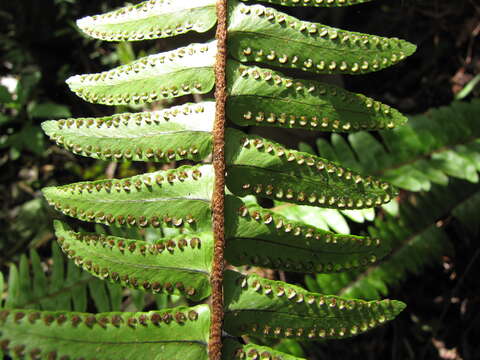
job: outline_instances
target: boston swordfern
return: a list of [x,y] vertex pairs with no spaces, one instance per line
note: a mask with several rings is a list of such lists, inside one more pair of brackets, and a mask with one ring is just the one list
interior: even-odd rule
[[[238,1],[195,0],[151,0],[78,21],[79,28],[92,37],[110,41],[136,41],[169,37],[191,31],[204,32],[218,24],[216,40],[142,58],[130,64],[97,74],[74,76],[66,81],[74,92],[88,102],[110,105],[142,104],[194,94],[208,94],[216,85],[215,100],[186,104],[159,111],[121,114],[99,118],[84,118],[45,122],[42,129],[58,144],[79,155],[114,161],[126,160],[165,163],[182,160],[204,163],[139,175],[129,178],[79,183],[43,189],[49,203],[64,214],[84,221],[129,228],[174,228],[176,234],[150,242],[73,230],[60,221],[54,225],[60,247],[77,265],[101,279],[148,292],[180,295],[200,305],[147,312],[111,312],[95,314],[35,309],[3,309],[0,318],[1,349],[12,356],[38,359],[221,359],[295,359],[268,347],[241,343],[240,336],[311,340],[344,338],[360,334],[394,318],[405,306],[394,300],[373,301],[351,300],[309,292],[295,285],[223,269],[224,260],[236,266],[249,265],[305,273],[330,273],[363,267],[384,257],[390,249],[381,239],[331,233],[297,221],[292,221],[241,198],[248,194],[303,205],[342,209],[361,209],[384,204],[397,194],[390,184],[361,175],[326,159],[286,148],[277,143],[224,126],[226,120],[240,126],[254,125],[338,132],[392,128],[406,121],[398,111],[377,101],[318,81],[292,78],[268,67],[291,69],[318,74],[360,74],[384,69],[412,54],[416,48],[405,41],[349,32],[301,20],[262,5],[248,5]],[[277,5],[322,7],[355,5],[366,0],[269,0]],[[202,161],[213,153],[213,165]],[[202,303],[211,295],[211,306]]]

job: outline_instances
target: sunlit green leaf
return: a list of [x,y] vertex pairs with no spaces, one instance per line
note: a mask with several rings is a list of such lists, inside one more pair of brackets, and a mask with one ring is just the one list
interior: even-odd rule
[[393,38],[387,38],[337,29],[322,24],[303,21],[274,9],[258,5],[247,6],[234,0],[230,0],[229,5],[229,54],[234,58],[244,62],[258,62],[277,67],[282,67],[316,73],[360,74],[380,70],[393,65],[410,55],[416,50],[416,46],[406,41]]
[[154,172],[119,180],[103,180],[91,182],[83,182],[57,187],[50,187],[43,189],[44,196],[50,204],[67,215],[83,220],[112,225],[117,225],[135,227],[158,227],[162,224],[171,227],[184,227],[196,230],[209,229],[211,224],[210,218],[211,214],[210,204],[213,185],[213,168],[209,165],[192,167],[185,166],[172,170]]
[[154,112],[128,113],[99,118],[83,118],[44,122],[41,127],[49,137],[60,145],[78,154],[99,159],[116,161],[125,160],[167,162],[187,159],[196,161],[200,161],[211,153],[213,120],[215,116],[215,102],[204,102],[199,104],[188,104]]
[[382,178],[396,186],[415,192],[424,190],[429,191],[433,184],[447,185],[450,177],[462,178],[474,182],[478,181],[477,175],[480,153],[480,124],[477,120],[480,107],[479,99],[469,102],[455,102],[449,106],[430,110],[427,114],[410,117],[407,124],[392,130],[379,131],[380,139],[364,131],[348,135],[348,142],[340,140],[340,136],[333,135],[331,145],[322,139],[317,142],[319,155],[333,161],[338,161],[350,168],[363,174],[370,174]]
[[105,72],[94,74],[72,76],[67,81],[70,89],[83,99],[90,102],[109,105],[137,104],[146,103],[192,94],[203,94],[209,92],[214,87],[214,75],[213,66],[215,61],[216,47],[216,41],[205,44],[194,44],[168,52],[149,56]]
[[389,184],[370,177],[365,178],[337,164],[309,154],[287,149],[280,145],[257,136],[248,136],[237,130],[229,129],[226,134],[227,140],[226,152],[227,170],[227,188],[238,196],[255,195],[300,204],[341,209],[359,209],[377,206],[390,201],[397,191]]
[[227,214],[236,214],[236,216],[229,215],[226,220],[226,231],[227,245],[225,251],[227,260],[235,266],[248,264],[275,269],[300,272],[323,272],[328,273],[345,271],[360,267],[376,262],[388,254],[390,248],[388,244],[377,238],[335,234],[301,222],[289,220],[282,216],[254,205],[245,206],[238,198],[227,196]]
[[182,235],[152,243],[142,241],[82,232],[73,232],[64,224],[56,221],[55,226],[57,238],[64,252],[87,271],[97,277],[111,281],[122,285],[155,293],[181,294],[195,300],[200,300],[210,295],[209,275],[212,261],[213,249],[213,240],[211,234]]
[[130,5],[108,13],[94,16],[85,17],[77,22],[78,27],[87,34],[92,37],[110,41],[135,41],[170,37],[191,31],[204,32],[213,27],[216,22],[215,0],[196,0],[191,2],[182,0],[148,0],[136,5]]
[[407,119],[393,108],[360,94],[351,93],[341,88],[313,80],[303,80],[291,78],[272,70],[242,65],[234,61],[230,61],[228,67],[229,89],[229,96],[227,104],[227,113],[230,120],[239,125],[271,126],[283,128],[296,128],[320,131],[347,132],[369,129],[374,130],[396,127],[405,123]]

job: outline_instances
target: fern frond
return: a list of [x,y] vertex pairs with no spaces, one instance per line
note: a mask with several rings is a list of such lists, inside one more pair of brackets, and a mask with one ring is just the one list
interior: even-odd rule
[[164,38],[183,34],[190,31],[205,32],[212,28],[217,20],[215,6],[216,0],[196,0],[192,3],[181,0],[149,0],[133,6],[128,6],[100,15],[86,17],[77,21],[77,25],[83,32],[92,37],[103,40],[112,41],[138,41],[142,40]]
[[65,263],[60,249],[56,243],[52,243],[52,265],[47,275],[39,256],[33,248],[28,259],[25,255],[21,256],[19,269],[14,263],[10,267],[8,278],[8,289],[5,300],[0,302],[0,306],[9,309],[17,308],[47,310],[66,310],[83,311],[87,310],[88,293],[90,288],[90,295],[93,295],[92,287],[96,289],[96,293],[104,293],[103,299],[93,297],[94,305],[101,311],[110,311],[115,309],[114,305],[123,295],[115,292],[113,288],[106,289],[105,283],[82,271],[68,260],[65,272]]
[[[373,0],[258,0],[261,2],[276,4],[287,6],[321,7],[338,7],[355,5],[372,1]],[[240,0],[246,2],[252,2],[252,0]]]
[[[351,232],[349,223],[347,219],[357,223],[364,223],[367,221],[373,221],[375,217],[375,212],[374,208],[368,208],[356,210],[342,210],[323,208],[314,208],[307,206],[297,205],[276,201],[273,210],[277,213],[281,214],[291,220],[306,222],[325,230],[330,230],[340,233],[347,234]],[[300,142],[298,148],[300,151],[315,155],[317,153],[312,146],[304,142]],[[390,203],[383,205],[384,208],[395,202],[395,198]]]
[[419,274],[424,268],[441,260],[441,256],[451,251],[451,245],[449,237],[445,231],[437,226],[436,222],[450,213],[454,214],[462,211],[462,208],[472,201],[480,205],[480,188],[476,185],[457,180],[446,187],[436,186],[429,192],[423,195],[415,197],[413,203],[401,202],[399,218],[388,216],[385,220],[377,219],[374,226],[369,229],[371,236],[377,236],[388,242],[392,248],[392,253],[381,263],[356,272],[331,275],[317,275],[317,283],[321,292],[335,294],[352,298],[376,299],[382,296],[386,296],[390,287],[404,280],[408,274]]
[[364,129],[376,130],[395,127],[404,124],[407,119],[396,110],[386,105],[360,94],[352,93],[338,87],[313,80],[303,80],[291,78],[273,70],[256,67],[246,66],[230,60],[228,67],[229,93],[227,113],[230,120],[239,125],[272,126],[284,128],[297,128],[309,130],[337,132],[349,132]]
[[170,360],[175,358],[207,360],[207,347],[210,318],[210,312],[206,304],[190,308],[184,307],[174,308],[163,311],[155,311],[135,313],[127,312],[118,312],[93,314],[74,312],[53,312],[29,310],[0,310],[0,323],[2,330],[0,337],[0,349],[15,358],[25,357],[47,359],[66,358],[75,359],[86,358],[109,359],[124,359],[129,360],[138,359],[139,354],[146,359]]
[[194,230],[209,229],[211,225],[211,213],[210,204],[213,185],[213,169],[209,164],[199,166],[185,166],[172,170],[160,171],[136,176],[120,180],[103,180],[91,182],[83,182],[57,187],[44,188],[43,192],[48,202],[58,210],[69,216],[84,220],[110,225],[114,224],[133,227],[158,227],[162,224],[171,227],[186,227]]
[[393,319],[405,308],[405,304],[398,301],[387,300],[368,302],[360,300],[350,300],[308,292],[302,288],[279,281],[268,280],[255,275],[244,276],[233,272],[227,272],[225,277],[229,280],[225,283],[226,288],[225,295],[226,312],[225,317],[225,327],[228,332],[239,336],[244,334],[266,337],[308,340],[331,339],[347,338],[367,331]]
[[195,234],[195,236],[179,236],[151,243],[143,241],[88,233],[80,233],[71,231],[66,225],[56,221],[55,225],[56,235],[63,251],[78,265],[95,276],[121,285],[154,293],[180,294],[197,301],[205,298],[210,295],[209,276],[212,262],[213,246],[213,239],[211,234]]
[[283,353],[266,346],[260,346],[253,343],[249,343],[245,345],[243,345],[231,339],[225,339],[223,345],[223,354],[222,358],[225,360],[241,359],[248,360],[260,359],[289,360],[300,360],[302,359],[288,354]]
[[245,206],[239,199],[229,196],[226,200],[226,213],[230,214],[226,220],[226,234],[227,242],[225,257],[231,263],[237,266],[247,264],[275,269],[300,272],[317,272],[328,273],[344,271],[354,268],[364,267],[368,264],[376,262],[388,254],[390,247],[378,238],[334,234],[297,221],[290,221],[282,216],[254,205]]
[[[342,210],[363,209],[389,202],[397,193],[390,184],[355,173],[334,162],[304,152],[286,149],[279,144],[232,129],[224,130],[224,105],[228,105],[228,118],[240,125],[256,124],[341,132],[395,127],[406,122],[402,114],[386,105],[369,98],[314,81],[292,79],[274,71],[241,65],[238,61],[252,62],[316,73],[357,74],[380,70],[396,63],[415,51],[415,46],[405,41],[355,33],[304,21],[260,5],[248,6],[236,0],[218,1],[150,0],[112,12],[79,20],[78,25],[90,36],[107,40],[137,40],[162,38],[191,31],[205,32],[213,26],[219,13],[219,45],[228,37],[228,49],[217,48],[217,42],[194,44],[161,54],[152,55],[103,73],[74,76],[67,81],[72,91],[89,102],[111,105],[133,105],[210,92],[219,78],[216,95],[219,107],[212,103],[182,106],[158,112],[115,115],[98,119],[67,119],[42,125],[50,137],[73,152],[101,159],[168,162],[174,160],[202,160],[214,150],[215,178],[212,165],[187,166],[120,179],[85,182],[43,189],[47,201],[62,213],[78,219],[113,226],[115,236],[102,235],[98,225],[94,233],[74,232],[60,223],[55,223],[59,243],[70,258],[95,276],[136,289],[134,302],[142,304],[140,290],[184,295],[198,302],[210,294],[210,281],[216,286],[224,282],[225,294],[213,290],[212,313],[213,324],[209,346],[210,312],[208,305],[146,313],[107,313],[108,293],[94,281],[88,285],[101,314],[35,312],[28,310],[0,311],[0,348],[16,357],[138,359],[220,359],[223,305],[226,313],[223,329],[227,336],[249,335],[310,340],[351,337],[392,319],[406,306],[399,302],[350,300],[308,292],[296,286],[223,270],[223,242],[226,238],[226,256],[233,264],[248,264],[304,272],[337,272],[370,264],[385,256],[390,245],[374,237],[339,235],[287,218],[253,204],[246,205],[235,196],[257,195],[275,200]],[[228,347],[237,357],[295,359],[270,348],[253,345]],[[119,235],[121,228],[149,228],[150,232],[165,227],[175,231],[158,232],[159,240],[142,241],[137,234]],[[355,0],[270,0],[285,5],[353,5]],[[26,274],[24,259],[12,291],[22,297],[31,281]],[[214,221],[215,245],[212,240],[212,215],[226,223]],[[63,272],[56,272],[51,278],[63,280]],[[212,270],[213,247],[217,257]],[[219,187],[226,175],[226,189]],[[37,283],[46,283],[40,274]]]
[[348,142],[338,135],[332,135],[331,144],[321,139],[317,142],[319,155],[334,161],[339,161],[346,166],[365,174],[371,174],[382,178],[399,187],[412,191],[430,190],[432,183],[446,185],[450,176],[478,183],[478,172],[480,168],[480,164],[477,160],[480,155],[480,127],[477,114],[480,110],[480,100],[476,99],[469,103],[458,102],[446,107],[430,110],[427,114],[411,117],[407,125],[393,130],[380,132],[381,142],[366,132],[361,132],[349,135]]
[[380,70],[396,64],[415,52],[416,46],[406,41],[394,38],[386,38],[364,34],[345,31],[320,24],[301,20],[271,8],[260,5],[245,5],[234,0],[230,0],[229,5],[229,53],[233,58],[243,62],[251,62],[264,63],[271,67],[281,67],[323,74],[362,74]]
[[215,80],[213,68],[215,60],[216,48],[216,41],[205,44],[192,44],[188,46],[164,53],[149,56],[111,70],[96,74],[78,75],[68,78],[67,83],[71,90],[84,100],[95,103],[110,105],[142,104],[192,94],[204,94],[212,90]]
[[247,136],[238,130],[228,129],[226,133],[227,143],[225,152],[228,172],[227,181],[227,188],[237,196],[258,195],[276,200],[283,200],[294,203],[341,209],[358,209],[367,208],[389,202],[396,194],[396,190],[388,184],[369,177],[365,178],[337,164],[309,154],[293,150],[288,150],[279,144],[256,136]]
[[103,160],[122,160],[145,161],[168,162],[182,160],[200,161],[209,155],[212,149],[212,130],[215,111],[215,102],[204,102],[196,104],[186,104],[159,111],[149,112],[119,114],[100,118],[89,118],[67,119],[43,122],[42,127],[45,133],[60,146],[77,154]]
[[[348,219],[354,222],[363,224],[367,221],[373,221],[375,217],[375,208],[369,208],[354,210],[342,210],[323,208],[315,208],[308,206],[291,204],[279,201],[275,201],[275,206],[272,210],[276,213],[280,214],[291,220],[306,222],[321,229],[334,231],[338,233],[347,234],[351,233]],[[300,151],[315,155],[316,151],[308,143],[300,142],[298,148]],[[390,203],[383,205],[384,209],[397,201],[394,198]]]

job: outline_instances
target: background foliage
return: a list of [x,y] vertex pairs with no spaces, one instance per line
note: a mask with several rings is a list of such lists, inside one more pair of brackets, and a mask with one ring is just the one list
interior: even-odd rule
[[[78,180],[128,176],[155,169],[148,163],[122,163],[118,165],[74,156],[50,143],[40,131],[40,122],[48,118],[75,116],[98,116],[111,114],[112,109],[85,103],[67,90],[63,80],[72,74],[101,71],[144,55],[183,46],[193,39],[200,42],[212,37],[211,33],[158,41],[132,45],[98,42],[83,38],[74,26],[74,20],[88,14],[100,13],[123,4],[112,0],[90,2],[69,0],[33,1],[3,1],[0,5],[0,202],[0,267],[4,274],[26,271],[28,264],[42,267],[47,273],[48,292],[23,301],[42,301],[48,307],[45,297],[73,286],[82,296],[84,304],[70,304],[90,311],[151,309],[164,307],[168,302],[181,305],[184,300],[176,297],[144,297],[133,292],[126,293],[84,275],[69,273],[70,266],[60,263],[58,249],[50,245],[53,234],[51,217],[57,216],[45,204],[40,194],[41,187],[70,183]],[[471,155],[470,161],[476,165],[466,180],[430,187],[411,174],[399,198],[400,221],[383,211],[377,212],[375,223],[346,220],[334,212],[323,216],[336,231],[345,232],[348,225],[356,233],[377,231],[383,238],[393,233],[401,239],[416,236],[426,227],[433,235],[426,238],[432,244],[424,250],[433,266],[423,267],[424,258],[412,259],[417,274],[400,276],[406,280],[376,287],[378,293],[367,292],[364,296],[375,297],[388,291],[390,297],[406,302],[409,306],[397,321],[385,327],[354,339],[337,342],[302,344],[287,340],[278,345],[282,350],[314,359],[352,358],[379,359],[476,359],[479,353],[480,310],[477,274],[480,269],[477,219],[479,186],[468,182],[478,182],[477,172],[480,162],[478,156]],[[328,80],[391,105],[408,114],[426,113],[430,108],[451,104],[455,97],[470,100],[480,95],[480,89],[474,86],[480,73],[480,6],[473,1],[381,0],[353,8],[329,10],[282,9],[298,17],[347,29],[407,39],[418,46],[418,52],[402,63],[387,70],[359,77],[332,77]],[[328,157],[322,144],[331,143],[330,134],[319,140],[317,133],[295,131],[287,132],[256,128],[256,132],[292,147],[300,146]],[[316,286],[334,293],[345,286],[335,287],[334,278],[303,277],[296,274],[274,272],[262,275],[305,285],[313,291]],[[454,129],[443,125],[434,135],[438,138]],[[374,159],[368,147],[357,159]],[[28,258],[23,253],[26,248],[32,249]],[[372,220],[372,213],[363,218],[355,220]],[[480,108],[473,115],[480,121]],[[423,186],[412,186],[413,178]],[[53,296],[61,305],[62,297]],[[396,268],[394,278],[401,279]]]

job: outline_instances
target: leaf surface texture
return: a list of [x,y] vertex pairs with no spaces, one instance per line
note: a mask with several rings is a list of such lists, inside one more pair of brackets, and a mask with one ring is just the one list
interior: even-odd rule
[[43,312],[28,310],[3,310],[0,314],[0,322],[2,329],[0,339],[3,350],[17,357],[25,355],[47,359],[66,356],[75,359],[83,357],[105,360],[122,359],[138,359],[139,353],[146,359],[170,360],[176,358],[207,360],[207,347],[210,316],[208,306],[201,305],[193,308],[182,307],[143,313],[119,312],[94,314],[71,312]]
[[213,184],[213,168],[209,165],[194,166],[184,166],[173,170],[159,171],[120,180],[103,180],[91,182],[83,182],[57,187],[50,187],[43,190],[44,195],[49,203],[65,214],[83,220],[96,222],[110,225],[114,224],[123,226],[142,227],[159,227],[163,225],[170,227],[185,227],[194,230],[208,229],[211,223],[210,218],[211,214],[210,203]]
[[258,266],[297,272],[310,272],[325,273],[340,272],[374,263],[388,254],[390,246],[377,238],[335,234],[298,221],[291,221],[282,216],[254,205],[245,206],[239,199],[228,196],[226,209],[228,214],[236,214],[237,216],[230,215],[226,221],[227,236],[226,257],[229,262],[236,266],[248,264]]
[[148,103],[164,99],[170,99],[189,94],[203,94],[209,92],[214,87],[214,75],[213,66],[215,61],[216,47],[216,41],[205,44],[194,44],[164,53],[149,56],[111,70],[96,74],[78,75],[68,78],[67,83],[71,90],[83,99],[90,102],[108,105],[128,105]]
[[243,345],[231,339],[225,339],[222,352],[223,354],[222,358],[225,360],[242,359],[262,359],[289,360],[300,360],[300,358],[287,354],[281,352],[273,349],[267,346],[261,346],[250,342],[250,343]]
[[230,1],[229,22],[229,54],[242,62],[253,62],[262,63],[275,67],[281,67],[323,74],[361,74],[380,70],[395,64],[412,54],[416,49],[414,45],[402,40],[394,38],[386,38],[365,34],[350,32],[311,22],[303,21],[274,9],[258,5],[245,5],[236,1]]
[[394,128],[405,123],[407,119],[396,110],[386,105],[360,94],[351,93],[339,87],[312,80],[304,80],[291,78],[273,70],[256,67],[249,67],[230,60],[228,66],[229,88],[229,96],[227,104],[227,113],[230,120],[239,125],[272,126],[283,128],[295,128],[320,131],[341,132],[350,132],[364,129],[371,130],[388,129]]
[[60,222],[56,222],[55,226],[57,238],[64,252],[87,271],[100,278],[112,281],[121,285],[150,292],[183,295],[194,300],[200,300],[210,295],[209,275],[211,268],[213,250],[213,240],[211,234],[181,235],[151,243],[145,241],[128,239],[112,236],[73,232]]
[[277,281],[268,280],[255,275],[244,276],[233,272],[227,272],[226,277],[225,303],[226,307],[225,328],[231,333],[239,336],[246,334],[254,336],[308,340],[333,339],[350,337],[369,330],[391,320],[403,310],[406,305],[398,301],[389,300],[368,302],[360,300],[351,300],[308,292],[300,287]]
[[227,140],[226,152],[227,172],[227,187],[236,196],[256,195],[277,200],[285,200],[293,203],[324,207],[343,209],[357,209],[368,208],[388,202],[396,195],[396,190],[387,183],[369,177],[365,178],[337,164],[315,156],[294,150],[289,150],[278,144],[257,136],[246,135],[237,130],[229,129],[226,134]]
[[204,102],[197,104],[187,104],[153,112],[127,113],[98,118],[87,118],[69,119],[43,122],[42,127],[45,133],[59,145],[77,154],[99,159],[119,161],[124,160],[166,162],[185,160],[199,161],[211,154],[212,146],[212,131],[215,108],[215,102]]
[[205,32],[214,26],[216,22],[215,0],[196,0],[191,2],[182,0],[148,0],[135,5],[126,6],[114,11],[99,15],[85,17],[77,21],[77,25],[83,32],[92,37],[103,40],[112,41],[135,41],[164,38],[183,34],[190,31]]

